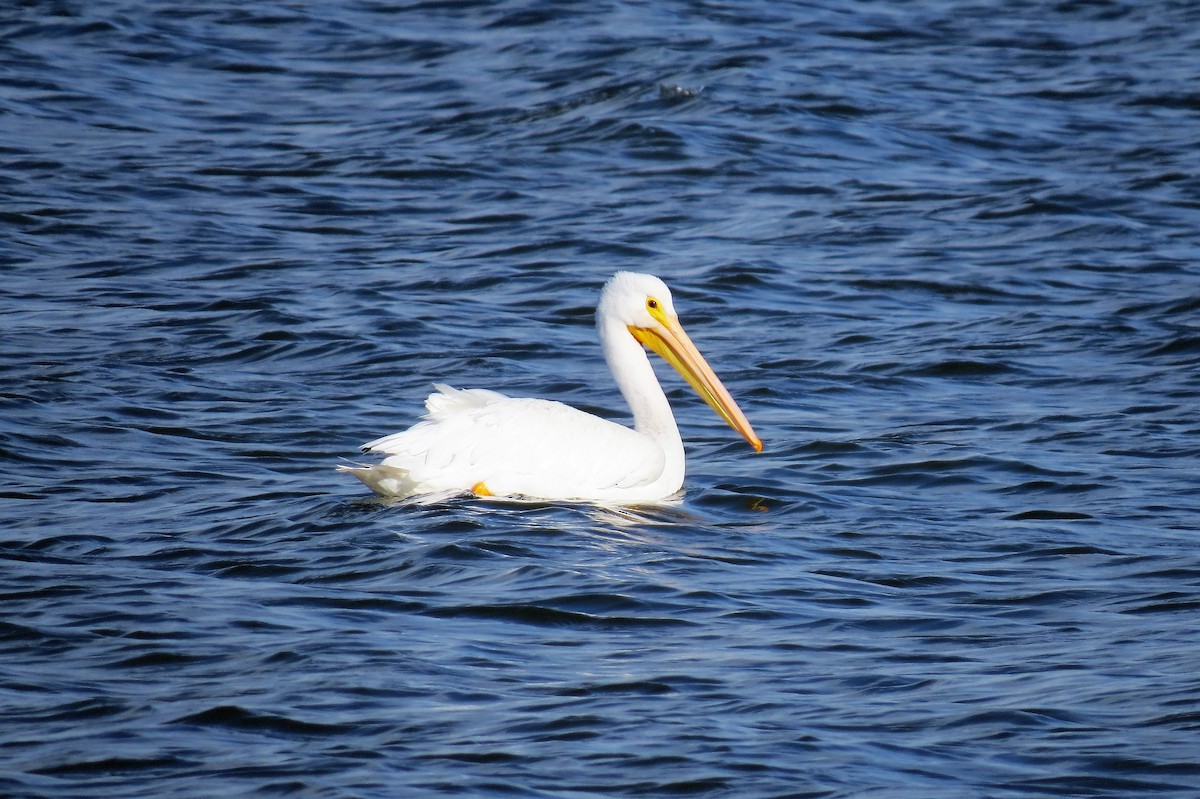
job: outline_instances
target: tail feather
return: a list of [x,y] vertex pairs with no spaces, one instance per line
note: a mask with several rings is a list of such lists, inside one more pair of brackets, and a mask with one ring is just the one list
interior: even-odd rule
[[[483,389],[457,389],[444,384],[435,384],[436,391],[426,399],[427,413],[423,420],[406,430],[387,435],[364,444],[362,450],[388,454],[383,463],[372,465],[337,466],[338,470],[352,474],[377,494],[387,497],[405,497],[439,491],[458,492],[444,487],[448,480],[435,478],[436,489],[428,481],[432,469],[433,477],[456,457],[455,450],[438,445],[442,425],[462,427],[462,418],[469,420],[475,411],[499,400],[507,399],[503,394]],[[455,485],[454,479],[449,479],[449,485]],[[414,469],[421,479],[414,478]]]
[[353,466],[339,465],[335,468],[340,472],[352,474],[374,492],[380,496],[402,498],[411,496],[416,493],[417,483],[411,479],[409,470],[378,464],[371,466]]

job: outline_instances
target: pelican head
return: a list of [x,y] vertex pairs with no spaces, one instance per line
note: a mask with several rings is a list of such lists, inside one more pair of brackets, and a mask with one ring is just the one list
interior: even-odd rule
[[749,442],[756,451],[762,451],[762,443],[740,409],[682,327],[675,311],[670,291],[664,282],[655,276],[630,272],[618,272],[605,285],[597,310],[597,324],[601,325],[607,320],[620,321],[637,341],[669,362],[716,413]]

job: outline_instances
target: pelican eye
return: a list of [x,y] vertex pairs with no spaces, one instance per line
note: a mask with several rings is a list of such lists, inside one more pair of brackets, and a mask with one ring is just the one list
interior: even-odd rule
[[647,298],[646,305],[649,310],[653,311],[659,309],[659,303],[657,299],[651,297]]

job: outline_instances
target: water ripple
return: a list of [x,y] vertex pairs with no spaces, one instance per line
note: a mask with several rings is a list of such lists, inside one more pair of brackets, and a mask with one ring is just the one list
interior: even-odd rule
[[[1,794],[46,797],[308,793],[332,796],[655,795],[821,796],[1192,795],[1196,781],[1196,610],[1200,603],[1198,441],[1195,72],[1200,17],[1189,3],[903,4],[596,5],[573,10],[529,2],[320,5],[203,3],[164,8],[110,0],[86,4],[25,4],[0,21],[0,269],[0,607]],[[434,379],[559,399],[619,419],[624,404],[605,372],[591,325],[596,290],[613,270],[634,267],[668,278],[687,327],[753,420],[767,447],[755,457],[672,376],[664,380],[689,450],[687,493],[668,506],[619,509],[539,503],[381,503],[331,470],[368,438],[413,422]]]

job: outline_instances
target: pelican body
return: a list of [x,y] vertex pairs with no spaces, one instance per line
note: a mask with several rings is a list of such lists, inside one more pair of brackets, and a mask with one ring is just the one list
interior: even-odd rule
[[620,503],[652,502],[667,498],[681,490],[685,472],[684,447],[671,409],[647,356],[647,348],[666,359],[734,430],[760,452],[763,446],[749,422],[680,325],[668,287],[655,276],[620,271],[605,284],[596,313],[597,330],[608,366],[633,414],[633,429],[554,401],[510,397],[484,389],[459,390],[440,383],[426,401],[427,416],[410,428],[366,443],[362,450],[385,455],[376,466],[342,467],[381,496],[404,497],[428,494],[474,494],[479,496]]

